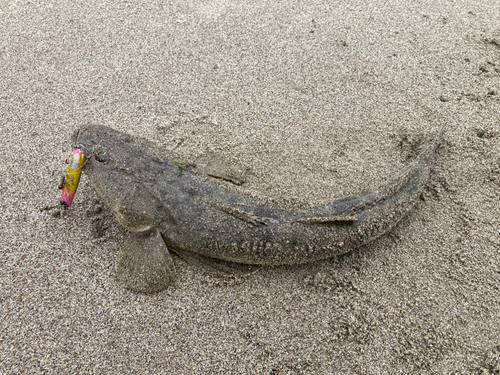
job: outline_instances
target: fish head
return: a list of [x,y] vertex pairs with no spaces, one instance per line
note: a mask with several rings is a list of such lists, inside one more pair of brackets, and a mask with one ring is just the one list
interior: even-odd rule
[[113,129],[103,126],[88,126],[77,130],[73,136],[73,143],[86,154],[86,162],[83,169],[92,186],[103,201],[111,210],[120,224],[132,231],[138,232],[162,225],[165,221],[170,219],[170,214],[167,208],[162,202],[160,195],[155,189],[155,179],[165,172],[162,168],[162,161],[158,159],[146,145],[138,144],[134,137]]

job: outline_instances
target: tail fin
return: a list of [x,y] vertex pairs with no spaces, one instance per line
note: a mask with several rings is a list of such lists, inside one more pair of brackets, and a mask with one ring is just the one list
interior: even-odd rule
[[367,243],[386,233],[391,229],[413,208],[423,191],[428,180],[430,171],[436,150],[441,142],[444,132],[440,131],[433,141],[427,146],[402,174],[389,184],[374,192],[364,196],[331,204],[306,211],[301,213],[297,223],[314,225],[345,226],[348,232],[355,231],[356,235],[346,236],[350,241],[344,245],[353,248]]

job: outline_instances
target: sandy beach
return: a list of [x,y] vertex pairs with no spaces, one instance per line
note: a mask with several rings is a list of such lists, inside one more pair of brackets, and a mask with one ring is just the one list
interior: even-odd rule
[[[0,1],[0,374],[500,374],[500,2],[493,0],[421,1],[189,1],[18,1]],[[117,281],[113,262],[127,235],[83,176],[74,204],[60,215],[58,186],[72,152],[71,135],[79,126],[104,125],[150,140],[181,161],[196,162],[214,154],[240,173],[245,183],[230,189],[292,209],[307,208],[376,190],[404,170],[415,153],[440,130],[444,131],[427,186],[415,209],[385,236],[349,254],[309,264],[267,267],[247,277],[216,277],[174,256],[177,282],[164,291],[149,295],[131,292]]]

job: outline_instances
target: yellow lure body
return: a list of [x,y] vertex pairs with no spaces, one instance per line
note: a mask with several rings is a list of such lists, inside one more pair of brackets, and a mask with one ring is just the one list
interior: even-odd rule
[[85,155],[80,149],[76,149],[74,153],[67,171],[60,202],[67,207],[70,207],[71,205],[77,190],[81,175],[83,166],[85,161]]

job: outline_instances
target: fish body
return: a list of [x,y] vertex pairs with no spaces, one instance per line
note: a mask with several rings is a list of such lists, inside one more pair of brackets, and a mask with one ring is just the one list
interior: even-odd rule
[[[172,274],[162,280],[162,273],[173,273],[173,266],[167,252],[173,251],[188,259],[229,269],[245,269],[245,265],[264,265],[298,264],[327,258],[348,252],[372,241],[390,230],[412,209],[424,188],[438,141],[433,142],[426,147],[403,174],[387,185],[374,192],[357,198],[340,201],[311,209],[290,211],[276,205],[264,204],[247,195],[230,190],[218,179],[202,173],[194,166],[187,168],[169,156],[160,158],[161,150],[146,141],[103,126],[91,126],[79,130],[73,140],[88,157],[84,170],[96,192],[113,212],[119,222],[133,233],[117,263],[117,275],[131,289],[146,292],[161,290],[172,281]],[[147,270],[159,262],[158,257],[166,259],[158,270]]]

